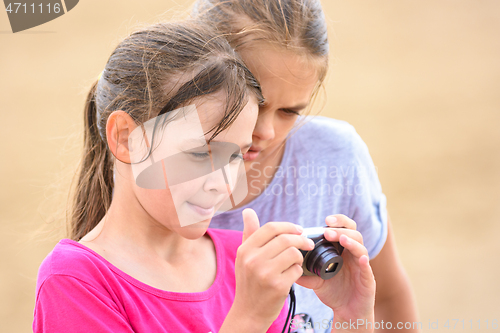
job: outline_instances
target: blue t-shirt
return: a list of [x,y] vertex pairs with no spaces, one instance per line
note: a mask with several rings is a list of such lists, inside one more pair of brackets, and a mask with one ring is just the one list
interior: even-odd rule
[[[243,207],[220,214],[213,218],[210,227],[224,229],[243,230],[242,211],[246,208],[253,208],[259,216],[261,224],[271,221],[284,221],[296,223],[306,227],[324,226],[326,216],[334,214],[344,214],[357,222],[357,229],[361,234],[371,260],[381,251],[387,236],[387,222],[386,199],[382,191],[375,167],[365,144],[352,126],[346,122],[319,116],[298,118],[297,122],[298,128],[292,130],[286,142],[283,158],[270,184],[252,201]],[[297,300],[295,323],[309,322],[308,327],[315,327],[314,332],[329,331],[330,321],[333,317],[332,310],[324,305],[317,297],[313,291],[296,285],[295,288]],[[248,186],[249,192],[258,190],[249,178]]]

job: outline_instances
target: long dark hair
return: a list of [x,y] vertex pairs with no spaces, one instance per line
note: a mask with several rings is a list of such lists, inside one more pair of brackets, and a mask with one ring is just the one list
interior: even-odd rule
[[114,157],[108,148],[105,128],[109,114],[116,110],[124,110],[139,124],[157,116],[188,104],[198,97],[221,91],[225,93],[226,106],[224,115],[219,124],[207,132],[212,133],[211,139],[231,125],[248,100],[249,94],[254,95],[260,103],[263,99],[259,84],[224,37],[217,34],[207,25],[193,21],[185,21],[180,23],[164,23],[154,25],[133,33],[122,41],[111,55],[99,80],[93,84],[87,98],[84,115],[85,130],[84,137],[84,151],[72,204],[69,225],[69,237],[74,240],[79,240],[97,225],[104,216],[111,203],[113,187],[113,169]]

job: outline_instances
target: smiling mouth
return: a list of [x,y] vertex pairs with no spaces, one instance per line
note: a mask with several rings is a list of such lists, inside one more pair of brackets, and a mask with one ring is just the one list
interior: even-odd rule
[[215,211],[215,206],[213,206],[206,208],[197,205],[189,202],[186,202],[189,207],[198,214],[205,217],[213,215]]

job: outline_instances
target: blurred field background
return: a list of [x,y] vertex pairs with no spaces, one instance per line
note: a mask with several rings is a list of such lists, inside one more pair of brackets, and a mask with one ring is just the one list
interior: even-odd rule
[[[350,122],[367,143],[377,168],[393,222],[399,253],[414,286],[424,332],[473,332],[500,331],[492,328],[492,321],[500,322],[500,128],[500,0],[324,0],[323,4],[329,22],[332,57],[326,88],[326,103],[320,114]],[[106,1],[88,0],[81,2],[71,11],[56,20],[23,32],[12,34],[5,11],[0,14],[0,100],[1,104],[0,211],[0,332],[29,332],[31,328],[38,266],[62,235],[62,222],[51,222],[54,214],[64,208],[67,189],[81,152],[83,103],[90,85],[97,77],[116,43],[138,25],[182,16],[192,1]],[[32,239],[33,231],[45,224],[50,232]],[[465,329],[460,322],[454,330],[452,319],[464,320]],[[438,329],[430,329],[428,324],[439,320]],[[451,329],[443,326],[449,318]]]

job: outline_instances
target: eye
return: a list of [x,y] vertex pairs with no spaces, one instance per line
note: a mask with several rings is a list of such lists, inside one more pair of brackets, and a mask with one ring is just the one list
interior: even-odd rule
[[192,155],[193,156],[197,158],[206,158],[210,155],[207,153],[191,153]]
[[207,159],[210,156],[208,152],[189,152],[188,154],[194,159],[199,161]]
[[281,109],[279,109],[287,115],[293,116],[294,115],[300,115],[300,112],[294,110],[283,108]]

